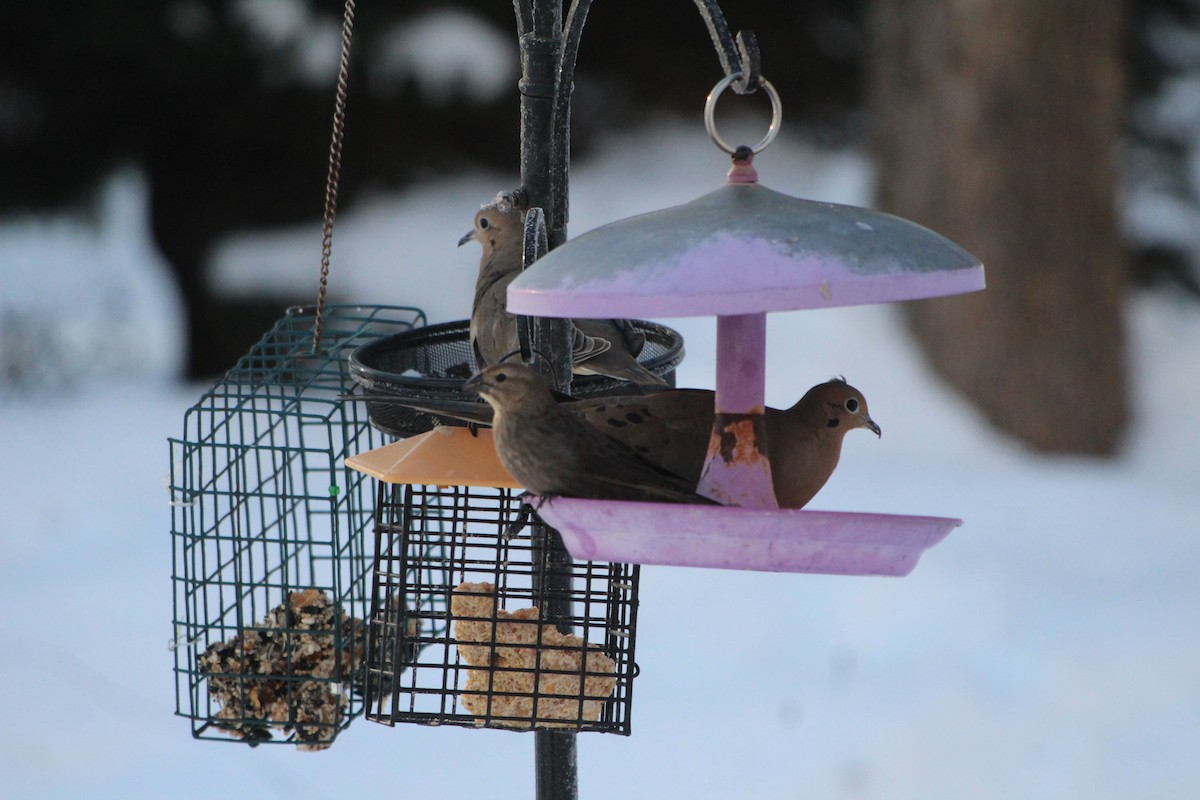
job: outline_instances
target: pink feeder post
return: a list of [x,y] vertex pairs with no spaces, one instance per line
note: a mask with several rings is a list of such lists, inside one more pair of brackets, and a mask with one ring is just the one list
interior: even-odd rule
[[716,419],[698,491],[727,505],[717,507],[557,498],[542,503],[539,514],[559,531],[573,557],[620,562],[859,575],[903,575],[911,571],[922,551],[944,538],[960,519],[779,509],[772,486],[764,412],[766,312],[901,301],[984,289],[983,267],[975,257],[944,237],[905,219],[861,208],[797,199],[758,185],[751,148],[739,148],[726,185],[689,203],[615,222],[584,234],[550,252],[519,276],[508,289],[508,309],[516,314],[584,318],[718,315]]
[[758,313],[718,317],[717,344],[717,378],[714,427],[698,487],[699,493],[728,505],[769,509],[778,507],[773,488],[765,424],[765,360],[766,314]]

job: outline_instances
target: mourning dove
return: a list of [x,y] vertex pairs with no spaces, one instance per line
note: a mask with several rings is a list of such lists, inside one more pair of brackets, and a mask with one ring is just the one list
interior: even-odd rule
[[463,384],[465,388],[479,393],[493,409],[493,439],[499,461],[524,488],[543,497],[565,496],[600,499],[707,504],[713,502],[695,493],[696,480],[680,477],[642,457],[632,447],[606,435],[568,411],[552,395],[540,375],[528,366],[513,363],[487,367]]
[[[476,215],[474,229],[458,241],[460,246],[469,241],[479,241],[482,251],[470,323],[470,342],[479,367],[496,364],[519,348],[517,317],[507,312],[507,287],[521,273],[523,262],[524,212],[502,193],[494,202],[484,206]],[[584,319],[572,321],[572,360],[574,373],[603,375],[642,384],[665,385],[665,381],[642,366],[636,359],[645,342],[645,336],[623,320]]]
[[[802,508],[824,486],[839,462],[843,437],[850,429],[865,428],[880,436],[882,430],[869,415],[866,400],[860,392],[839,377],[813,387],[790,409],[766,408],[767,445],[776,499],[782,508]],[[677,389],[635,395],[563,400],[559,407],[610,437],[620,441],[651,462],[690,481],[697,481],[704,463],[714,416],[714,394],[709,390]],[[419,403],[404,401],[406,406],[483,425],[492,424],[492,409],[487,405],[463,401],[424,400]],[[388,400],[388,396],[372,395],[372,399]]]

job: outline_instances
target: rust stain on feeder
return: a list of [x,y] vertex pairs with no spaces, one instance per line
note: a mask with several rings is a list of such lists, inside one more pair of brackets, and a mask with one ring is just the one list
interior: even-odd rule
[[714,419],[713,429],[698,490],[703,494],[724,504],[751,507],[777,507],[773,486],[768,450],[765,419],[762,413],[718,413]]
[[718,414],[713,427],[718,433],[717,439],[720,455],[727,465],[736,462],[749,462],[767,458],[767,446],[765,438],[756,433],[753,415],[762,420],[762,411],[752,414]]

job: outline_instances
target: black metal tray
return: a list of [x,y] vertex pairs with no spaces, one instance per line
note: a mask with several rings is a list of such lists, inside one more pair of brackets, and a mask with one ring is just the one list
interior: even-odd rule
[[[384,337],[359,347],[348,357],[352,378],[369,393],[390,395],[414,401],[445,399],[483,402],[475,393],[462,390],[462,383],[477,370],[469,342],[469,321],[463,320],[434,325]],[[643,366],[673,385],[675,368],[684,358],[683,338],[676,330],[651,322],[633,319],[632,326],[646,335],[646,343],[638,359]],[[423,433],[438,425],[464,425],[460,421],[417,411],[388,401],[367,401],[368,415],[373,427],[385,433],[402,438]],[[617,379],[589,375],[573,377],[571,394],[581,397],[636,393],[645,389]]]

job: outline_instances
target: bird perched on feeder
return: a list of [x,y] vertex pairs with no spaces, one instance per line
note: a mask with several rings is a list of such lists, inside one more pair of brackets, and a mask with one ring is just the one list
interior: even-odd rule
[[695,493],[696,480],[681,477],[645,459],[634,448],[603,433],[570,412],[554,398],[540,375],[524,364],[508,363],[487,367],[466,382],[464,388],[477,392],[491,407],[494,444],[499,460],[514,478],[528,490],[545,497],[564,496],[600,499],[708,504],[713,502]]
[[[476,213],[474,229],[459,240],[459,246],[473,240],[480,243],[482,252],[470,322],[470,342],[479,367],[496,364],[519,348],[517,320],[506,308],[508,286],[523,270],[524,213],[508,194],[502,193]],[[603,375],[642,384],[665,385],[664,381],[641,365],[636,358],[645,344],[645,335],[635,330],[625,320],[581,319],[572,321],[572,359],[574,373]]]
[[[797,403],[787,409],[766,408],[767,447],[776,499],[782,508],[802,508],[825,485],[840,460],[843,437],[851,430],[861,427],[881,436],[881,429],[870,416],[864,395],[840,377],[811,388]],[[710,390],[674,389],[635,395],[561,400],[558,407],[566,413],[632,449],[644,459],[696,485],[703,467],[714,419],[714,394]],[[404,405],[431,413],[485,425],[492,424],[494,413],[490,406],[472,402],[428,399],[415,403],[404,401]],[[398,398],[371,394],[371,399],[394,402]]]

